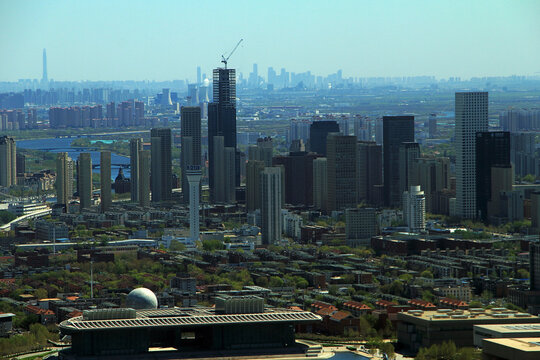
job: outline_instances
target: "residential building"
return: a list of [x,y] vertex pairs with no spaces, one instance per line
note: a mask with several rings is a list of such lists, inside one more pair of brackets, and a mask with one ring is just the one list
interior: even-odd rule
[[17,184],[17,160],[16,145],[15,141],[12,137],[6,136],[2,136],[0,139],[0,186],[9,187]]
[[73,175],[74,165],[72,160],[65,151],[57,154],[56,165],[57,175],[56,179],[57,201],[58,204],[62,204],[67,206],[69,202],[73,195]]

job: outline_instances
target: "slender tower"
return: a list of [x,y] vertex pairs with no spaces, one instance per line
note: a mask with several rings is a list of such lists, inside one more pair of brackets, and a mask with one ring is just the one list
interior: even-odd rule
[[202,175],[202,173],[200,169],[200,165],[188,165],[186,169],[186,173],[189,184],[190,223],[190,237],[193,242],[199,240],[199,186]]
[[143,149],[142,144],[142,138],[134,138],[130,140],[130,155],[131,191],[131,201],[135,202],[139,201],[139,169],[140,165],[139,152]]
[[43,74],[42,81],[43,83],[47,83],[48,82],[47,67],[47,59],[46,50],[44,47],[43,52]]
[[477,218],[476,173],[476,134],[479,132],[488,132],[488,92],[455,92],[455,136],[456,158],[456,206],[455,211],[457,216],[464,218]]
[[100,154],[100,176],[101,198],[101,212],[106,212],[110,207],[112,202],[111,197],[111,151],[102,151]]

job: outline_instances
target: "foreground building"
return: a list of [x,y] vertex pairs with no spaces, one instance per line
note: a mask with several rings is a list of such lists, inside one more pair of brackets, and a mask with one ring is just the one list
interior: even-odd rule
[[398,343],[406,347],[415,352],[422,347],[429,347],[434,344],[439,344],[450,339],[455,343],[457,347],[470,347],[474,345],[473,327],[476,325],[497,324],[529,324],[531,323],[540,324],[540,318],[527,313],[520,313],[502,308],[494,308],[492,309],[479,309],[461,310],[441,309],[434,311],[411,310],[397,314],[398,323],[397,328]]
[[[264,349],[265,354],[272,349],[283,353],[285,347],[287,353],[294,352],[295,345],[294,324],[310,324],[321,321],[321,317],[310,312],[280,309],[264,310],[264,299],[254,296],[235,297],[223,296],[216,299],[216,308],[199,307],[155,309],[155,296],[147,300],[147,309],[136,310],[131,308],[94,310],[84,311],[83,315],[63,321],[60,325],[61,335],[70,335],[72,339],[72,346],[62,352],[61,357],[68,359],[83,356],[131,355],[148,353],[150,347],[172,347],[180,351],[188,351],[192,354],[198,351],[250,350],[249,355],[257,354],[257,349]],[[145,299],[137,299],[137,304],[145,303]]]

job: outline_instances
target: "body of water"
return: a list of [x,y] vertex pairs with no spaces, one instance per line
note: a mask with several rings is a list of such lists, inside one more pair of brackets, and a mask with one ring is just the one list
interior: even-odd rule
[[337,352],[336,355],[335,355],[328,359],[335,360],[369,360],[369,358],[350,352]]
[[[63,152],[67,152],[72,159],[76,161],[82,152],[87,152],[91,153],[92,165],[100,165],[100,152],[95,148],[90,147],[86,148],[71,147],[71,144],[76,138],[50,138],[48,139],[20,140],[16,142],[16,146],[23,149],[40,150],[56,153]],[[118,174],[121,165],[130,165],[130,158],[126,156],[122,156],[111,152],[111,176],[113,181]],[[130,176],[130,171],[129,167],[124,167],[123,171],[125,176],[129,178]],[[94,168],[92,172],[99,173],[99,168]]]

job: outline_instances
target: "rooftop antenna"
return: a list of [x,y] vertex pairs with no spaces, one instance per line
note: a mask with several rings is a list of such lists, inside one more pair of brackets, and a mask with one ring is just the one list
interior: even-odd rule
[[228,60],[238,47],[243,40],[244,39],[240,39],[234,48],[226,58],[223,54],[221,62],[224,63],[224,68],[227,69],[227,64]]

